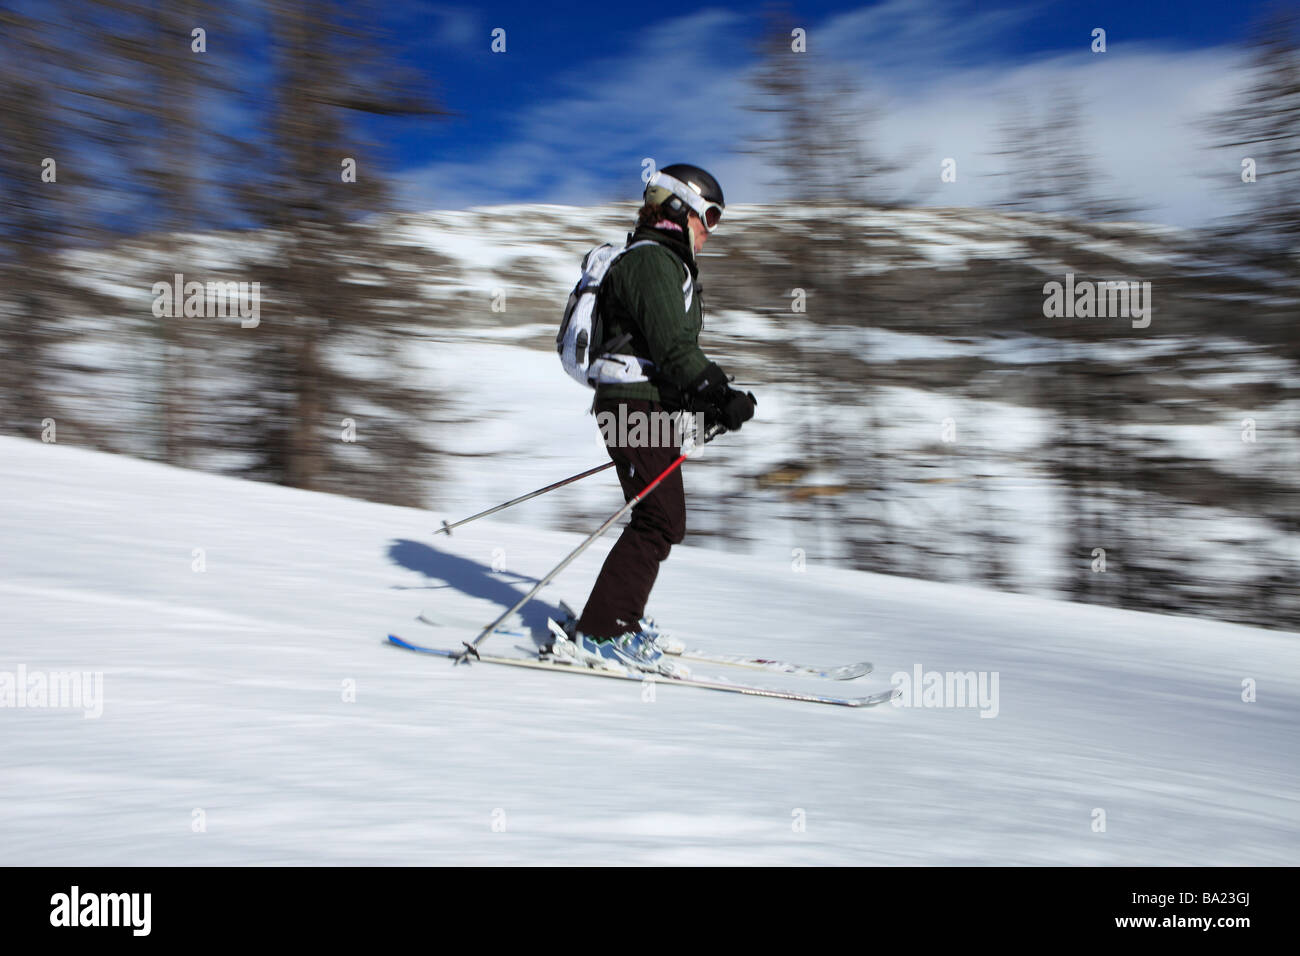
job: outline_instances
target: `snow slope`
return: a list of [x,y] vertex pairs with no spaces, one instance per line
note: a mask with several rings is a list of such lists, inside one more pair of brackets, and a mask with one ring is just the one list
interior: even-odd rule
[[[785,546],[743,557],[681,546],[663,569],[650,611],[691,642],[722,652],[758,652],[824,664],[871,658],[878,672],[857,683],[876,688],[919,664],[926,671],[998,672],[997,716],[970,707],[839,709],[661,686],[649,701],[639,684],[476,666],[461,669],[384,646],[388,630],[425,642],[455,644],[467,633],[412,623],[420,609],[449,623],[484,624],[580,539],[510,523],[510,512],[434,539],[439,515],[229,479],[54,445],[0,437],[0,673],[103,672],[103,716],[88,719],[74,708],[0,707],[0,844],[6,864],[703,864],[1287,864],[1300,852],[1296,727],[1300,720],[1300,636],[813,566],[797,572]],[[560,597],[580,605],[613,537],[584,554],[523,616],[535,630]],[[1242,702],[1244,679],[1257,681],[1257,701]]]

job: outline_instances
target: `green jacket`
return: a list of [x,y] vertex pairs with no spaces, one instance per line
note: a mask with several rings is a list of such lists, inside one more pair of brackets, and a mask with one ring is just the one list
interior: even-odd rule
[[[614,352],[647,358],[655,364],[651,383],[599,384],[596,398],[671,400],[671,387],[684,388],[704,371],[710,362],[699,347],[698,338],[703,326],[701,295],[695,285],[698,270],[688,235],[642,226],[629,235],[629,243],[647,239],[657,244],[638,247],[620,257],[603,279],[597,301],[605,343],[611,343],[628,333],[631,338]],[[662,381],[667,387],[665,396],[656,383]],[[686,288],[690,291],[690,306],[685,305]]]

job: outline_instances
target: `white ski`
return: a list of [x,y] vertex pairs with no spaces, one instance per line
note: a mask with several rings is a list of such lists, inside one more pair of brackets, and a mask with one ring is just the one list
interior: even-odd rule
[[[867,707],[886,702],[900,695],[901,691],[895,688],[860,697],[848,697],[797,692],[718,680],[708,680],[691,677],[671,677],[647,673],[602,669],[532,658],[490,655],[479,651],[467,659],[470,661],[548,671],[642,682],[686,686],[737,694],[849,707]],[[458,649],[431,648],[411,643],[390,633],[387,640],[394,646],[411,651],[452,659],[461,657],[465,652],[464,648]]]

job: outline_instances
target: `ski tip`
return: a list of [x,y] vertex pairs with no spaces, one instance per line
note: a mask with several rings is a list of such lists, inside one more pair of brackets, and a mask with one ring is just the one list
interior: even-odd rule
[[867,702],[867,707],[890,702],[899,698],[903,695],[901,688],[894,687],[887,691],[881,692],[865,699]]
[[827,672],[827,676],[835,680],[853,680],[869,674],[873,671],[873,664],[869,662],[860,662],[833,668]]
[[901,696],[902,691],[898,688],[890,688],[889,690],[877,692],[866,696],[839,698],[835,701],[850,707],[857,708],[868,708],[887,703]]

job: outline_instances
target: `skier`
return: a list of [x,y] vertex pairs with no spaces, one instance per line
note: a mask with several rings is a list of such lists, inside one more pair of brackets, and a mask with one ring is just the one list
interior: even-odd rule
[[[600,287],[597,302],[606,348],[614,343],[613,353],[650,360],[649,382],[598,384],[593,405],[599,423],[604,412],[623,422],[640,413],[655,422],[665,412],[702,413],[706,426],[718,424],[733,432],[754,415],[756,398],[731,387],[724,371],[701,351],[698,341],[703,322],[696,256],[718,225],[725,205],[722,190],[712,175],[694,165],[673,164],[651,176],[628,245],[643,242],[615,260]],[[554,651],[593,666],[613,666],[668,673],[684,670],[664,661],[653,623],[643,614],[661,564],[685,534],[684,482],[678,466],[631,513],[631,520],[607,556],[579,620],[568,622],[569,642]],[[680,456],[680,438],[670,447],[633,447],[634,442],[611,441],[607,430],[605,444],[619,478],[626,502],[631,500]]]

